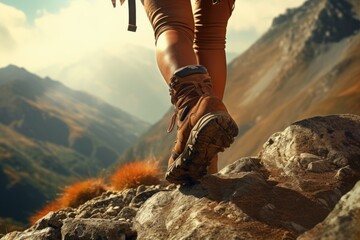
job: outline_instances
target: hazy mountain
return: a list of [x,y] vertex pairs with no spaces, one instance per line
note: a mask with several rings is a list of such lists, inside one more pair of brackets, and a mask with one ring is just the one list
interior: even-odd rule
[[[360,114],[360,2],[355,0],[326,0],[312,1],[308,0],[300,8],[290,9],[285,13],[274,19],[271,28],[254,44],[246,51],[231,62],[228,67],[229,71],[225,99],[226,105],[238,124],[240,133],[232,147],[222,154],[220,164],[222,166],[241,157],[256,154],[261,145],[272,133],[284,128],[288,124],[297,120],[316,115],[348,113]],[[165,163],[168,158],[174,139],[174,133],[167,135],[166,130],[170,117],[170,112],[149,130],[124,156],[124,160],[154,156]]]
[[45,200],[52,198],[60,187],[76,179],[97,176],[101,171],[114,163],[122,152],[131,145],[148,126],[148,124],[85,93],[71,90],[60,83],[47,78],[43,79],[26,71],[25,69],[10,65],[5,68],[0,69],[0,196],[0,204],[7,207],[0,209],[0,217],[12,217],[19,221],[24,221],[29,214],[44,204]]
[[39,74],[47,75],[60,80],[72,89],[76,89],[90,93],[127,112],[144,120],[144,121],[153,123],[159,120],[169,107],[170,103],[166,84],[161,75],[156,65],[154,52],[146,48],[136,47],[131,46],[128,48],[121,49],[117,52],[108,52],[104,50],[98,50],[89,54],[76,62],[69,61],[64,67],[59,67],[58,65],[41,70]]

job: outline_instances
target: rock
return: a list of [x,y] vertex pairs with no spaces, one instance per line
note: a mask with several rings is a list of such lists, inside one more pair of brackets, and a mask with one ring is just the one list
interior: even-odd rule
[[[346,115],[335,115],[306,119],[292,124],[282,132],[274,133],[264,145],[259,155],[262,163],[270,172],[272,180],[281,182],[292,189],[301,192],[305,192],[308,196],[315,195],[319,190],[324,191],[339,188],[342,192],[346,192],[350,190],[360,176],[360,116],[348,114]],[[339,176],[349,175],[346,179]],[[346,169],[340,170],[340,169],[346,166]]]
[[109,239],[136,239],[136,232],[132,231],[129,223],[125,221],[119,221],[104,219],[83,219],[80,218],[76,219],[67,219],[63,222],[63,226],[61,229],[61,233],[62,239],[67,240],[86,240]]
[[287,240],[328,239],[355,239],[360,234],[358,229],[360,218],[360,117],[353,115],[340,115],[313,118],[294,123],[283,131],[275,134],[269,139],[257,157],[246,157],[239,159],[216,174],[206,176],[197,184],[190,186],[181,186],[171,185],[143,186],[118,192],[108,191],[76,208],[69,208],[50,213],[23,232],[13,232],[3,236],[1,240],[26,239],[102,239],[106,240],[119,239],[236,239],[278,239]]
[[130,206],[135,207],[139,207],[149,198],[153,195],[159,192],[161,190],[157,189],[153,189],[145,191],[144,191],[136,195],[131,201]]
[[321,160],[317,161],[311,162],[308,164],[307,170],[312,172],[321,173],[329,172],[333,170],[334,168],[332,167],[333,165],[325,160]]
[[[214,211],[211,205],[211,200],[204,197],[195,197],[192,195],[201,193],[206,194],[207,190],[199,190],[196,185],[193,189],[182,189],[189,192],[183,194],[180,189],[172,192],[161,192],[155,195],[143,204],[134,220],[134,227],[138,234],[139,239],[219,239],[222,237],[227,237],[230,239],[234,239],[238,236],[246,237],[246,239],[254,239],[245,232],[239,232],[236,224],[232,223],[234,219],[228,219],[228,214],[221,216],[217,216],[219,221],[214,221],[207,216],[214,215]],[[224,225],[220,222],[225,221],[229,224]]]
[[30,231],[30,230],[22,232],[13,232],[6,235],[2,238],[0,239],[5,240],[20,240],[18,239],[25,240],[53,240],[61,239],[61,236],[59,231],[54,229],[50,227],[35,231]]
[[127,220],[128,219],[132,220],[135,216],[137,212],[137,210],[131,207],[124,207],[121,211],[118,216],[119,218],[123,218]]
[[118,210],[120,209],[112,207],[111,207],[109,208],[105,211],[106,216],[107,215],[112,216],[117,216],[117,215],[119,211]]
[[136,232],[133,231],[131,227],[131,223],[124,219],[121,221],[118,216],[121,213],[132,219],[135,216],[136,212],[123,203],[124,196],[129,198],[128,201],[131,201],[129,193],[134,191],[125,191],[123,192],[106,192],[99,196],[85,203],[76,209],[70,208],[60,210],[56,212],[51,212],[41,219],[31,227],[23,232],[15,232],[5,235],[1,240],[34,239],[44,240],[71,239],[110,239],[136,239]]
[[62,225],[62,220],[66,218],[67,217],[65,213],[63,211],[59,211],[57,212],[51,212],[49,213],[37,222],[35,223],[34,227],[36,230],[40,230],[49,227],[56,229],[60,228]]
[[137,195],[145,191],[146,190],[146,186],[145,185],[141,185],[137,188],[136,195]]
[[[256,172],[236,172],[232,171],[231,175],[218,174],[205,177],[200,184],[190,187],[182,187],[171,192],[160,192],[149,199],[141,206],[134,220],[134,228],[138,233],[139,239],[220,239],[224,238],[233,239],[278,239],[285,233],[291,233],[297,235],[312,227],[324,218],[328,212],[318,204],[306,198],[294,191],[275,186],[267,182],[264,176]],[[236,163],[242,164],[242,160]],[[264,237],[265,231],[268,236]],[[286,216],[282,214],[286,212]]]
[[352,190],[343,196],[332,212],[328,215],[326,219],[309,231],[299,236],[298,240],[310,240],[331,239],[342,240],[359,239],[360,235],[360,180]]
[[337,172],[335,176],[335,177],[341,181],[345,181],[347,179],[351,179],[355,177],[356,175],[356,173],[352,170],[350,166],[347,166],[340,168]]
[[305,153],[300,153],[299,158],[298,160],[302,168],[307,169],[305,168],[309,168],[309,164],[313,163],[314,162],[322,161],[324,160],[320,157],[316,155],[309,153],[303,152]]
[[132,200],[136,195],[136,191],[137,193],[136,189],[126,189],[123,193],[124,199],[124,203],[127,205],[129,205]]
[[264,167],[260,164],[260,159],[256,157],[245,157],[236,161],[236,162],[225,167],[221,170],[218,172],[221,174],[229,174],[242,172],[259,171],[259,170]]

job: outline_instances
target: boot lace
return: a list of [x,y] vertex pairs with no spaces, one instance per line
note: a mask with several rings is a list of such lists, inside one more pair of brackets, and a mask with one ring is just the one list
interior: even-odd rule
[[180,84],[181,83],[175,84],[170,84],[170,88],[169,90],[171,98],[171,102],[174,106],[174,110],[167,132],[170,133],[174,128],[178,112],[182,109],[186,107],[190,107],[194,106],[200,97],[204,95],[209,95],[212,88],[211,80],[206,80],[201,82],[196,82],[196,81]]

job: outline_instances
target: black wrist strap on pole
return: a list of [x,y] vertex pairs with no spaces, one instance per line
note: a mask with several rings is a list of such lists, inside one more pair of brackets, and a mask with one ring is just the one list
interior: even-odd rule
[[136,7],[135,0],[128,0],[129,15],[129,19],[128,30],[129,31],[135,32],[137,28],[136,23]]

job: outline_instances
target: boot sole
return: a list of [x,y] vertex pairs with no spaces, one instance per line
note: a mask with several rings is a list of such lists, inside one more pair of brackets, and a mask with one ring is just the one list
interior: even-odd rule
[[168,168],[165,177],[166,180],[172,183],[181,184],[190,184],[195,183],[207,173],[207,168],[210,164],[212,159],[218,152],[222,152],[232,144],[238,133],[238,128],[236,124],[229,114],[225,112],[216,112],[214,113],[208,113],[201,118],[192,129],[183,152],[179,156]]

